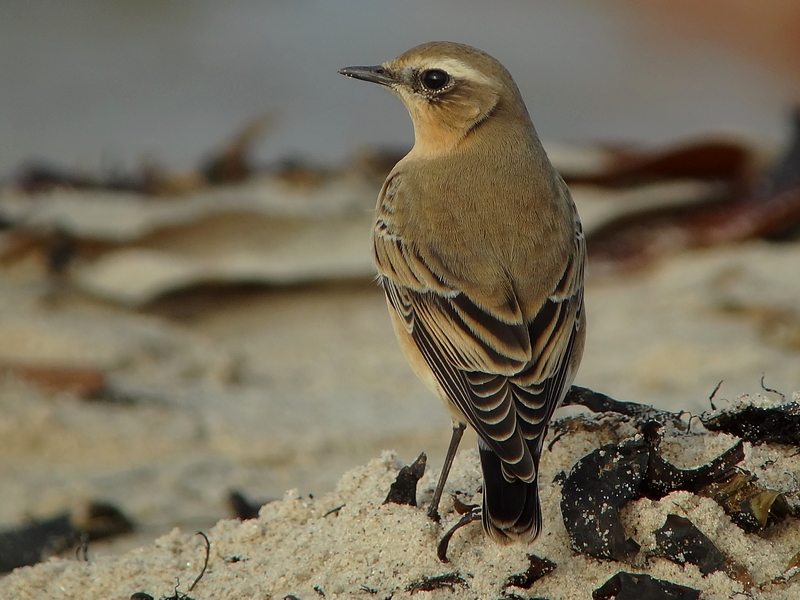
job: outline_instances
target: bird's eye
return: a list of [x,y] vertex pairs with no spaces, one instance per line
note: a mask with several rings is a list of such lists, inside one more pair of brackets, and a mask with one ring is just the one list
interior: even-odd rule
[[423,72],[420,79],[426,89],[434,91],[440,90],[448,84],[450,80],[450,76],[445,71],[438,69],[430,69]]

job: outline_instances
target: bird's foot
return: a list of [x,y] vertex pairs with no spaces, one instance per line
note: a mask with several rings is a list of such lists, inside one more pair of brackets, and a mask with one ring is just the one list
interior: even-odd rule
[[437,523],[440,523],[441,517],[435,504],[431,504],[427,512],[427,517]]

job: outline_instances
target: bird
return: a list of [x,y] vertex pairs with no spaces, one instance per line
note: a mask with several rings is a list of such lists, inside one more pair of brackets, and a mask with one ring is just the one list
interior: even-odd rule
[[567,185],[549,161],[515,81],[503,64],[479,49],[452,42],[428,42],[380,65],[341,68],[338,73],[386,87],[400,98],[410,114],[414,131],[414,147],[392,168],[379,193],[372,239],[373,256],[396,337],[413,371],[444,404],[452,417],[452,437],[427,515],[438,521],[441,495],[466,425],[477,433],[484,496],[479,511],[486,535],[498,543],[534,542],[543,527],[538,485],[539,461],[551,417],[572,384],[582,358],[585,341],[584,281],[586,245],[579,216]]

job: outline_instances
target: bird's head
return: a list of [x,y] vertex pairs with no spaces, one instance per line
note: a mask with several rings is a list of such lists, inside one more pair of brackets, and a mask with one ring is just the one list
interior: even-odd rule
[[510,74],[499,62],[484,52],[469,46],[448,42],[431,42],[413,48],[394,59],[377,66],[358,66],[343,68],[338,72],[346,76],[379,84],[388,88],[400,98],[410,113],[415,129],[415,153],[423,155],[439,155],[449,152],[471,132],[475,130],[490,118],[521,119],[528,121],[527,112],[518,89]]

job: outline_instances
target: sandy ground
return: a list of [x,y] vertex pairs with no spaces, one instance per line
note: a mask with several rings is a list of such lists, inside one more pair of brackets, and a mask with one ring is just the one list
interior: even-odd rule
[[[9,374],[0,382],[0,471],[4,492],[0,497],[0,523],[10,526],[25,518],[46,516],[90,497],[115,501],[140,524],[140,536],[116,544],[138,544],[178,525],[191,529],[208,527],[226,514],[226,490],[238,487],[257,499],[279,498],[289,487],[317,495],[331,489],[343,471],[393,447],[404,461],[426,450],[433,466],[441,460],[449,434],[448,416],[410,372],[392,337],[382,294],[371,282],[306,286],[297,288],[207,291],[175,295],[144,311],[130,311],[67,291],[48,301],[48,287],[34,268],[20,268],[4,277],[0,292],[0,360],[6,364],[35,363],[85,365],[107,369],[114,392],[130,402],[86,402],[65,393],[45,393]],[[679,256],[633,278],[590,281],[587,291],[589,340],[578,383],[620,398],[649,403],[672,410],[705,411],[712,389],[723,379],[716,401],[759,391],[762,372],[767,386],[789,394],[798,387],[798,279],[791,276],[800,262],[800,246],[755,243]]]
[[[627,419],[607,415],[573,421],[563,437],[544,454],[541,473],[545,533],[532,545],[501,546],[488,541],[476,522],[455,534],[447,554],[451,562],[443,565],[436,557],[436,546],[444,530],[457,520],[449,492],[444,500],[442,525],[428,520],[423,507],[381,504],[402,463],[392,451],[344,474],[332,492],[313,498],[294,489],[261,509],[258,519],[243,521],[223,520],[206,531],[210,544],[208,568],[193,590],[189,589],[204,564],[204,541],[190,532],[176,529],[150,544],[119,557],[93,557],[89,563],[57,558],[33,568],[20,569],[0,581],[2,598],[89,598],[126,599],[138,591],[157,597],[189,592],[192,598],[336,598],[462,598],[545,597],[557,600],[589,598],[592,591],[620,570],[641,573],[703,591],[704,600],[759,598],[767,600],[796,598],[800,588],[795,571],[786,567],[800,548],[800,521],[791,518],[759,535],[741,531],[713,500],[682,491],[674,492],[659,501],[643,499],[628,504],[621,513],[626,532],[643,546],[633,564],[590,558],[573,552],[559,511],[561,488],[556,474],[602,444],[621,442],[637,432]],[[654,555],[656,543],[651,532],[662,525],[669,513],[689,518],[723,553],[730,567],[705,576],[692,564],[682,566]],[[800,460],[788,446],[745,444],[746,458],[741,466],[759,474],[760,482],[784,493],[791,504],[799,502],[796,474]],[[686,468],[701,465],[735,444],[736,438],[724,435],[708,435],[699,430],[688,433],[668,425],[664,443],[668,459]],[[449,480],[448,492],[458,491],[467,503],[479,494],[480,472],[476,450],[462,451]],[[522,589],[508,578],[527,571],[531,552],[556,564],[555,570]],[[426,503],[435,483],[436,469],[431,469],[420,482],[417,496]],[[439,576],[448,576],[451,584],[426,592],[421,585]]]
[[[206,287],[182,290],[135,309],[104,301],[47,277],[36,253],[1,267],[0,291],[0,527],[73,509],[89,499],[113,502],[135,521],[136,533],[108,542],[92,543],[89,553],[94,562],[146,544],[177,526],[184,532],[210,529],[230,512],[225,500],[229,489],[240,489],[253,499],[275,500],[290,488],[319,497],[335,487],[342,473],[392,448],[404,464],[426,450],[432,468],[439,466],[451,430],[444,410],[412,374],[393,338],[382,293],[363,272],[367,233],[353,243],[349,236],[338,256],[346,281],[276,287],[262,286]],[[586,294],[589,328],[585,358],[576,382],[619,398],[697,413],[710,408],[708,397],[722,380],[714,402],[720,407],[741,394],[764,392],[759,381],[789,396],[800,387],[800,315],[798,311],[800,244],[752,243],[673,256],[646,271],[627,277],[589,279]],[[42,390],[19,376],[20,365],[87,367],[105,372],[108,384],[103,400],[87,401],[69,393]],[[343,191],[339,202],[361,221],[370,220],[363,203],[373,203],[374,191],[361,189],[355,201]],[[599,220],[603,202],[588,202],[576,193],[586,223]],[[200,226],[186,243],[208,254],[209,233]],[[161,546],[195,548],[197,543],[185,534],[172,534]],[[185,231],[155,238],[150,247],[177,247]],[[387,461],[366,468],[376,477],[390,478],[395,462]],[[168,592],[172,577],[146,579],[156,596]],[[61,562],[40,567],[52,576],[68,567]],[[254,525],[224,525],[238,536]],[[474,447],[474,438],[467,437],[462,448]],[[236,249],[228,237],[220,242]],[[234,241],[246,247],[249,238]],[[316,252],[326,246],[317,239]]]

